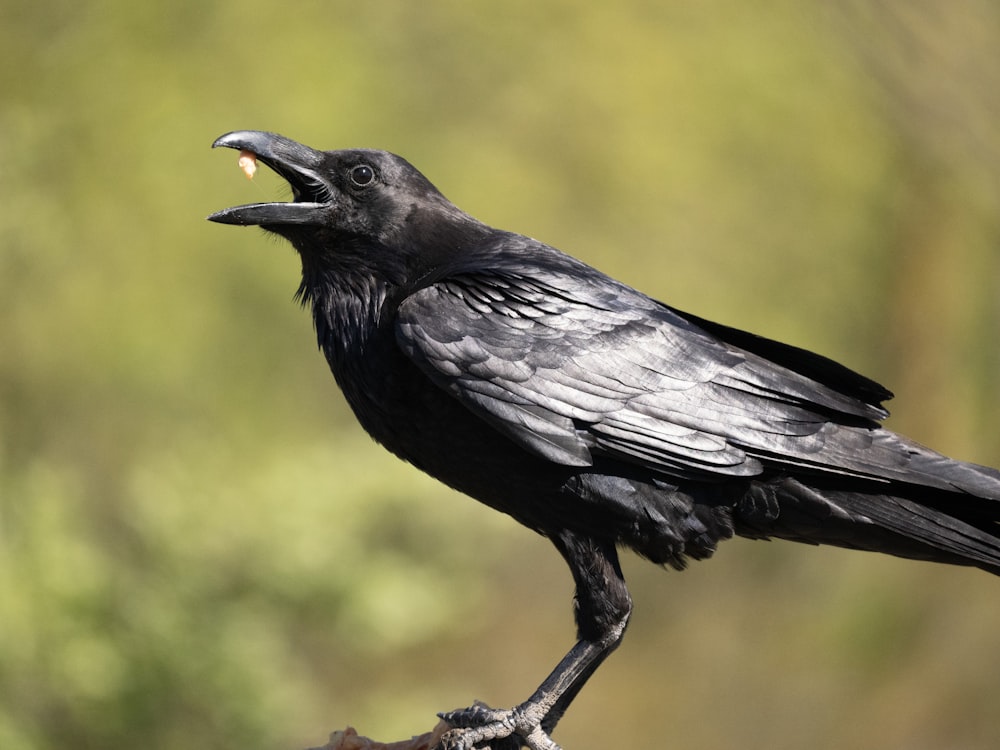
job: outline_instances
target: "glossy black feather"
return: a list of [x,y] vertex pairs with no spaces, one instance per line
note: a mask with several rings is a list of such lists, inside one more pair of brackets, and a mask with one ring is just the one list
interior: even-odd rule
[[[947,458],[881,428],[888,389],[824,357],[673,309],[536,240],[487,227],[451,204],[420,173],[399,156],[372,150],[315,152],[276,135],[233,133],[232,147],[249,147],[290,181],[298,201],[306,201],[315,219],[310,225],[293,204],[267,204],[265,228],[286,236],[300,252],[303,265],[301,295],[312,307],[321,346],[360,423],[390,451],[548,535],[565,526],[586,533],[602,533],[653,558],[683,564],[686,534],[663,527],[676,522],[677,510],[718,520],[713,541],[701,534],[697,557],[733,532],[898,551],[897,536],[920,538],[920,555],[932,559],[935,540],[946,546],[948,531],[894,505],[892,512],[860,512],[857,508],[898,494],[969,525],[995,553],[966,561],[993,570],[1000,562],[995,523],[1000,516],[1000,474]],[[838,503],[863,533],[864,543],[842,528],[833,536],[788,523],[806,507],[835,517]],[[795,500],[796,513],[782,513],[789,493],[760,490],[793,476],[817,492]],[[371,185],[352,185],[352,170],[363,163],[377,176]],[[681,539],[664,552],[649,547],[657,537]],[[286,225],[272,218],[285,205],[296,217]],[[770,494],[768,514],[751,513]],[[927,533],[914,534],[914,524],[928,526]],[[253,223],[241,207],[239,223]]]
[[547,736],[584,682],[620,640],[632,608],[615,549],[625,545],[656,562],[683,568],[687,560],[707,557],[732,534],[827,544],[976,567],[1000,574],[1000,472],[943,456],[883,428],[885,388],[824,357],[675,310],[536,240],[490,228],[456,208],[404,159],[384,152],[365,150],[318,152],[274,134],[247,131],[225,135],[215,144],[252,151],[292,183],[294,202],[230,208],[210,217],[223,223],[258,224],[289,239],[302,257],[300,297],[312,307],[319,342],[340,387],[363,427],[390,451],[443,481],[549,537],[568,563],[576,581],[579,641],[530,700],[513,712],[461,711],[445,715],[460,730],[451,746],[470,749],[513,734],[537,750],[555,748]]

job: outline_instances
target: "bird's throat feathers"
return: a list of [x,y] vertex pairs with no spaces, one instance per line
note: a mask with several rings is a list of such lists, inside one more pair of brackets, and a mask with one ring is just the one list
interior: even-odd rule
[[303,254],[303,278],[295,297],[303,304],[311,309],[319,345],[332,365],[342,362],[363,352],[369,340],[377,331],[383,318],[383,309],[394,285],[379,274],[348,272],[337,264],[311,262],[310,258]]

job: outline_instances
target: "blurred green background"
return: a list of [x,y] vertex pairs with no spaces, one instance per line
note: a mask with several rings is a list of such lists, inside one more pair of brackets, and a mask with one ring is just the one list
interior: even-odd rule
[[[891,426],[952,455],[1000,466],[1000,7],[992,0],[701,2],[427,2],[0,0],[0,748],[6,750],[294,749],[317,744],[348,723],[381,740],[399,739],[432,728],[435,713],[481,699],[500,706],[523,700],[573,641],[570,576],[547,542],[413,471],[370,443],[355,424],[317,352],[307,314],[291,302],[300,271],[294,251],[260,232],[211,225],[203,218],[216,208],[288,195],[274,174],[244,180],[233,152],[211,152],[213,138],[232,129],[272,129],[320,148],[378,146],[406,155],[460,206],[491,224],[542,238],[682,309],[821,351],[887,384],[897,392]],[[556,734],[565,747],[809,748],[994,748],[1000,740],[1000,584],[983,573],[833,550],[736,540],[681,575],[624,558],[637,607],[626,642],[584,691]]]

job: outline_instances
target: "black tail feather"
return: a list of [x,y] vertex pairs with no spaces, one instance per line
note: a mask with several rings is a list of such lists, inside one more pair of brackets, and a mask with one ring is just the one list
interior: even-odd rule
[[822,479],[806,484],[802,480],[784,477],[773,481],[755,483],[736,509],[736,533],[753,538],[780,538],[815,544],[826,544],[854,549],[882,552],[906,558],[977,567],[1000,576],[1000,503],[994,500],[978,498],[959,491],[951,492],[910,485],[834,482]]

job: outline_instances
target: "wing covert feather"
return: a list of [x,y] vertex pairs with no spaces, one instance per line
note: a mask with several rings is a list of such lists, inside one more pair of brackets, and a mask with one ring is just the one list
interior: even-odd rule
[[[794,462],[813,460],[832,434],[825,426],[838,416],[849,422],[870,421],[878,408],[719,340],[665,306],[594,271],[583,281],[533,269],[531,274],[498,271],[458,274],[421,289],[404,300],[397,309],[396,334],[400,347],[436,385],[450,392],[476,414],[531,452],[568,466],[586,466],[603,456],[634,463],[673,476],[687,477],[755,475],[763,469],[758,455],[787,455]],[[863,468],[844,466],[838,470],[864,472]]]

